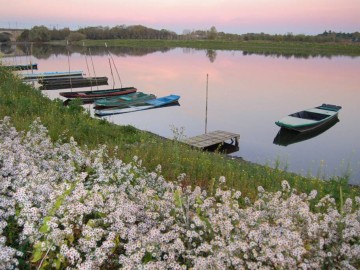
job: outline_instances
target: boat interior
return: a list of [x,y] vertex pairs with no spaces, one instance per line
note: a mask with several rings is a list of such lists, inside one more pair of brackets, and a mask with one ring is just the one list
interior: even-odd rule
[[328,115],[305,111],[301,111],[301,112],[294,113],[290,115],[290,116],[298,118],[306,119],[310,120],[314,120],[319,121],[324,119],[328,117]]

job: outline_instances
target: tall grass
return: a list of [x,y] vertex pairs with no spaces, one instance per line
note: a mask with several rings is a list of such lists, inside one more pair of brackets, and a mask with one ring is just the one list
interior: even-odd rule
[[71,136],[82,146],[86,146],[91,149],[96,148],[101,144],[105,144],[112,155],[116,156],[126,162],[132,161],[134,156],[138,156],[143,162],[143,166],[152,171],[160,164],[162,168],[162,173],[168,180],[175,179],[182,173],[186,173],[186,183],[200,186],[208,189],[213,179],[218,179],[221,175],[226,177],[227,185],[231,188],[240,189],[244,195],[253,198],[257,195],[257,186],[262,186],[269,191],[278,191],[281,187],[281,181],[285,179],[289,182],[291,186],[303,192],[309,192],[314,189],[318,190],[320,197],[326,194],[332,194],[336,199],[340,200],[339,188],[343,197],[352,197],[359,192],[347,185],[348,176],[327,181],[286,172],[286,168],[263,166],[236,159],[232,159],[220,153],[212,153],[195,150],[176,140],[167,140],[153,134],[139,130],[129,125],[124,126],[116,125],[100,119],[93,118],[75,101],[66,107],[60,99],[51,100],[43,95],[41,91],[25,84],[11,73],[0,66],[0,119],[6,116],[10,116],[16,129],[26,131],[34,120],[39,117],[44,125],[48,128],[50,137],[54,140],[61,139],[68,142]]

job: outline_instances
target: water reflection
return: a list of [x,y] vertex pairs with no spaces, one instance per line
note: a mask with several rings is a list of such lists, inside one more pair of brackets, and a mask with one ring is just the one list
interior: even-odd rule
[[217,54],[215,50],[207,50],[206,53],[206,55],[209,59],[212,64],[215,60],[217,55]]
[[[145,56],[154,53],[159,52],[166,53],[177,48],[163,47],[153,48],[131,47],[110,47],[106,48],[103,46],[93,46],[91,49],[93,55],[103,56],[107,55],[107,51],[117,56]],[[32,55],[39,59],[49,59],[53,55],[64,55],[77,53],[82,54],[86,54],[87,50],[86,46],[79,46],[73,45],[69,46],[45,44],[36,44],[32,50]],[[316,58],[318,57],[330,59],[339,55],[323,53],[305,53],[301,52],[293,53],[283,52],[275,53],[270,50],[260,50],[255,52],[246,50],[241,51],[244,56],[260,55],[268,57],[282,58],[291,59],[289,58],[303,59]],[[14,44],[5,43],[0,46],[1,51],[5,56],[22,55],[28,55],[30,50],[30,43],[22,43],[14,45]],[[217,55],[217,50],[207,49],[204,53],[211,63],[215,62]],[[183,53],[190,54],[199,51],[204,51],[203,49],[183,48]]]
[[335,118],[335,120],[323,126],[322,127],[311,132],[301,132],[293,131],[282,128],[279,130],[273,142],[274,144],[283,146],[287,146],[291,144],[298,143],[307,140],[311,139],[318,136],[326,131],[332,127],[337,123],[339,122],[339,118]]
[[322,53],[301,53],[303,52],[291,53],[283,52],[279,53],[275,53],[271,51],[266,51],[266,50],[254,52],[249,52],[251,51],[243,50],[243,55],[247,56],[256,55],[260,55],[268,57],[273,57],[278,58],[280,57],[288,59],[293,58],[299,59],[303,59],[318,58],[318,57],[331,59],[332,57],[341,56],[339,55],[330,54]]
[[216,152],[222,153],[225,154],[230,154],[238,152],[240,150],[239,145],[236,145],[232,143],[228,143],[227,142],[217,145],[215,145],[208,147],[204,149],[205,151]]
[[[48,59],[52,56],[64,55],[81,54],[87,54],[88,52],[86,46],[73,46],[75,45],[68,46],[58,45],[42,44],[38,44],[32,48],[32,55],[38,59]],[[143,56],[157,52],[165,53],[175,48],[168,48],[164,47],[160,48],[153,48],[115,47],[95,46],[90,48],[93,55],[102,56],[107,56],[109,50],[111,54],[118,56]],[[1,51],[6,55],[15,54],[15,50],[17,55],[28,55],[30,51],[30,43],[21,43],[23,44],[11,45],[6,45],[8,44],[1,45]]]

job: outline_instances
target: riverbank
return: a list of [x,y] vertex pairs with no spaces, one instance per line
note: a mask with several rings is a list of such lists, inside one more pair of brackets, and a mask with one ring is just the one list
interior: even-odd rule
[[[356,43],[329,43],[291,42],[256,41],[236,41],[214,40],[137,40],[133,39],[129,40],[117,39],[119,40],[87,40],[71,43],[75,45],[98,46],[104,46],[104,43],[112,47],[155,48],[175,48],[179,47],[184,48],[202,49],[211,50],[240,50],[245,53],[252,54],[250,53],[258,54],[273,55],[271,54],[280,55],[307,56],[335,56],[339,55],[350,56],[360,56],[360,44]],[[64,41],[56,44],[66,44]]]
[[359,243],[360,198],[342,200],[338,210],[331,195],[319,199],[316,189],[308,194],[296,192],[284,179],[281,189],[276,192],[269,192],[258,186],[258,199],[251,201],[241,191],[230,190],[225,186],[223,177],[213,183],[213,187],[205,191],[198,187],[185,186],[181,177],[171,182],[161,176],[159,170],[149,171],[141,166],[137,159],[129,164],[109,155],[103,146],[90,150],[72,140],[68,142],[54,142],[47,136],[47,128],[38,121],[34,121],[28,133],[17,132],[7,116],[0,123],[0,221],[0,269],[160,269],[207,269],[215,266],[219,269],[280,269],[359,269],[360,256]]
[[332,194],[339,202],[341,196],[348,197],[353,197],[357,192],[347,185],[347,177],[339,178],[337,177],[329,181],[324,181],[311,177],[305,177],[288,172],[274,161],[273,168],[230,159],[220,153],[214,154],[195,150],[175,140],[164,140],[147,132],[142,131],[130,126],[119,126],[100,119],[93,118],[76,102],[65,108],[61,99],[51,100],[46,97],[38,90],[29,85],[25,85],[6,70],[0,68],[0,120],[9,115],[17,130],[28,130],[33,121],[39,117],[44,125],[48,128],[50,137],[54,140],[61,139],[68,142],[72,136],[80,146],[94,149],[106,144],[110,154],[126,162],[132,161],[135,155],[142,160],[142,165],[152,171],[160,164],[162,168],[162,173],[167,180],[174,180],[181,174],[186,173],[185,183],[200,186],[210,190],[215,180],[224,175],[228,187],[241,190],[244,195],[252,198],[256,197],[258,186],[263,186],[266,190],[275,191],[281,189],[281,181],[285,179],[289,182],[291,186],[302,192],[309,192],[314,189],[318,190],[320,197],[326,194]]

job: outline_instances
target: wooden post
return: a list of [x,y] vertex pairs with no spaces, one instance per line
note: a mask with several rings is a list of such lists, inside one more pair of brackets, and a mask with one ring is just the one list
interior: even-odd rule
[[68,39],[67,41],[67,46],[68,60],[69,75],[70,83],[71,91],[72,93],[72,82],[70,73],[71,69],[70,65],[70,61],[69,46],[68,48],[69,44]]
[[208,73],[207,75],[206,90],[206,105],[205,120],[205,134],[207,134],[207,119],[208,103]]

